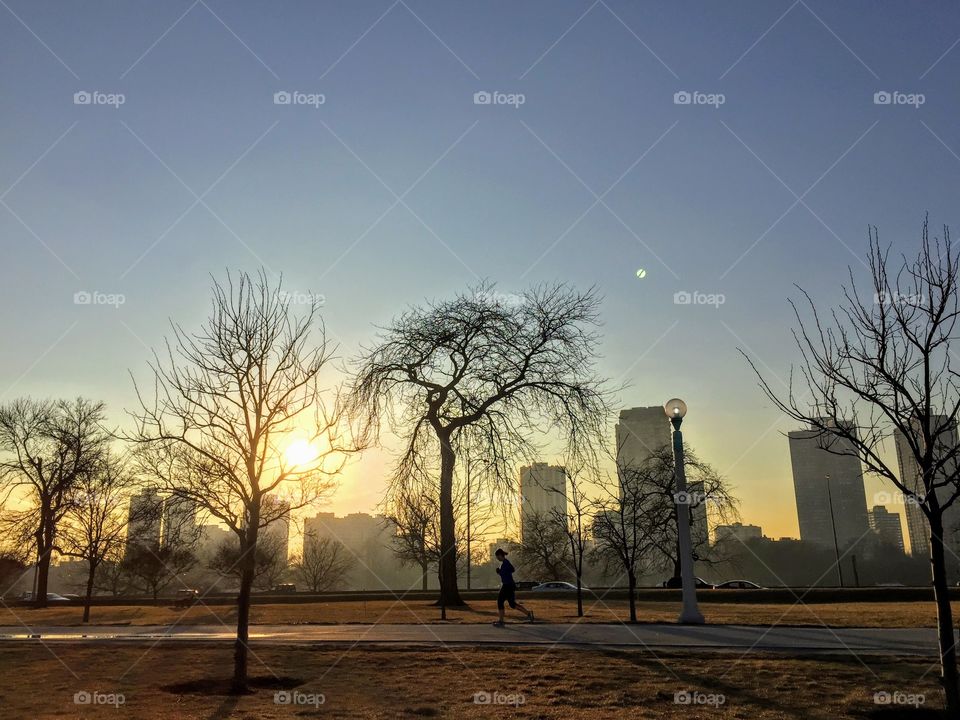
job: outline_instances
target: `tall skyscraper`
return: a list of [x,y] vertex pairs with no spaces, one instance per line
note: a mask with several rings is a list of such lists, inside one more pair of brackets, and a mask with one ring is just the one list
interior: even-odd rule
[[[788,434],[799,525],[802,540],[833,547],[835,524],[837,545],[842,549],[856,542],[869,532],[865,492],[860,461],[856,456],[837,454],[852,449],[848,441],[821,435],[817,429],[792,431]],[[833,515],[831,519],[831,500]]]
[[902,553],[904,549],[904,542],[899,513],[890,513],[885,506],[878,505],[873,507],[868,514],[869,527],[877,534],[882,542],[899,548]]
[[666,446],[671,447],[671,435],[670,424],[662,406],[638,407],[622,410],[619,415],[619,420],[616,426],[617,462],[621,467],[638,466],[642,465],[656,452]]
[[552,466],[545,463],[534,463],[533,465],[520,467],[521,525],[521,540],[523,539],[524,527],[530,517],[537,515],[548,518],[555,516],[555,512],[566,513],[567,506],[566,489],[566,470],[560,466]]
[[154,488],[147,488],[131,498],[129,508],[126,548],[128,552],[133,545],[154,549],[159,548],[161,539],[162,499]]
[[[927,557],[930,551],[929,536],[929,527],[926,518],[918,504],[905,498],[905,512],[911,555]],[[894,435],[901,481],[906,487],[920,495],[924,496],[923,483],[913,453],[905,436],[898,429]],[[960,505],[955,502],[944,514],[944,542],[956,555],[960,553]],[[934,416],[932,422],[936,425],[946,425],[946,429],[942,431],[937,443],[948,450],[954,448],[958,443],[956,422],[947,423],[947,416]],[[952,493],[951,488],[939,488],[936,493],[941,502],[946,501]],[[948,471],[954,472],[956,462]]]
[[168,547],[177,546],[183,547],[194,544],[197,539],[198,530],[197,525],[197,507],[195,502],[191,500],[174,496],[170,496],[164,501],[163,512],[163,545]]
[[260,530],[259,539],[278,548],[279,555],[283,562],[287,561],[289,550],[290,520],[289,512],[291,503],[280,498],[270,495],[265,495],[262,502],[263,506],[262,516],[280,516],[275,520],[270,522]]

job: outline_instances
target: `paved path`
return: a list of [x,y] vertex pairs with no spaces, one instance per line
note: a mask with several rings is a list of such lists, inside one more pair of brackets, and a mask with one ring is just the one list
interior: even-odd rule
[[[592,623],[570,624],[537,624],[509,624],[504,628],[476,624],[284,625],[253,625],[250,633],[252,644],[292,645],[297,644],[411,644],[573,646],[591,645],[643,649],[686,649],[692,651],[745,651],[787,652],[794,654],[889,654],[936,655],[937,641],[933,628],[902,629],[738,626],[734,625],[683,626],[671,624],[644,624],[632,626]],[[232,642],[234,628],[221,625],[169,626],[31,627],[0,626],[0,642],[142,643],[171,642],[218,643]]]

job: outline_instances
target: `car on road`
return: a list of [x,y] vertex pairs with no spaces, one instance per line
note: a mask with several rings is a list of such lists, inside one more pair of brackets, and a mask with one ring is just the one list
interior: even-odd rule
[[[671,577],[663,582],[661,586],[665,588],[670,588],[674,589],[682,587],[682,581],[680,577]],[[701,577],[695,577],[695,587],[698,589],[714,589],[714,585],[706,582]]]
[[763,589],[763,587],[756,583],[746,580],[729,580],[716,585],[716,589],[731,589],[752,590]]
[[291,583],[282,583],[284,584],[279,584],[272,587],[271,592],[275,593],[284,594],[292,594],[297,592],[297,589],[295,585]]
[[[70,599],[55,593],[46,593],[47,604],[66,604],[71,602]],[[25,592],[17,596],[17,600],[23,602],[34,602],[34,592]]]
[[517,581],[516,586],[517,590],[532,590],[542,583],[539,581],[530,581],[525,580],[521,581]]
[[[540,584],[532,588],[532,591],[536,592],[547,591],[576,592],[576,586],[568,582],[560,581],[552,581]],[[581,590],[586,590],[588,589],[582,586]]]

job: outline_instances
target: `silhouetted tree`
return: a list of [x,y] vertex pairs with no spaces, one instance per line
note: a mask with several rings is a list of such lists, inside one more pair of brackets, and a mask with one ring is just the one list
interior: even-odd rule
[[[775,392],[747,355],[765,393],[785,414],[819,432],[819,444],[829,452],[857,457],[869,473],[890,482],[921,509],[930,527],[930,558],[937,609],[940,660],[947,707],[952,714],[960,713],[957,660],[944,550],[944,514],[960,497],[960,444],[957,439],[956,420],[960,405],[960,378],[951,344],[958,332],[960,266],[945,226],[943,240],[931,239],[924,220],[920,248],[915,258],[890,258],[890,248],[882,249],[876,228],[869,231],[870,286],[859,290],[850,269],[848,286],[843,287],[844,300],[825,317],[819,313],[811,297],[801,289],[810,318],[804,320],[797,305],[791,301],[797,323],[794,334],[801,357],[802,393],[795,394],[792,372],[786,395]],[[899,433],[917,470],[916,484],[890,467],[881,446],[894,433]]]
[[161,546],[157,544],[136,542],[128,544],[122,562],[123,571],[129,584],[139,591],[149,594],[156,601],[161,593],[182,574],[191,569],[196,563],[196,556],[189,550],[174,546]]
[[[238,536],[240,573],[233,683],[234,692],[247,691],[248,643],[250,599],[256,572],[256,546],[261,528],[329,494],[348,453],[358,448],[344,431],[339,402],[321,388],[321,375],[331,360],[333,349],[328,343],[321,324],[318,343],[312,346],[310,336],[318,307],[310,304],[299,317],[292,311],[288,296],[261,274],[253,279],[248,274],[228,275],[225,285],[214,281],[211,315],[198,332],[189,333],[176,324],[163,357],[156,356],[151,366],[155,378],[152,397],[137,389],[141,407],[134,415],[138,427],[129,439],[137,444],[140,470],[172,495],[191,501]],[[263,502],[270,492],[282,496],[283,502]]]
[[566,525],[552,512],[528,512],[523,514],[521,522],[522,530],[520,542],[515,545],[519,563],[528,577],[536,577],[541,581],[562,581],[574,576],[571,571],[572,559]]
[[[40,401],[22,398],[0,407],[0,485],[4,494],[0,506],[7,508],[4,520],[9,532],[25,541],[31,540],[36,550],[37,584],[34,601],[38,607],[45,607],[50,562],[58,540],[57,534],[61,520],[70,508],[72,493],[80,478],[93,471],[106,451],[107,435],[101,427],[104,416],[104,404],[81,398],[70,401]],[[15,508],[10,508],[10,498],[18,500]]]
[[[84,603],[83,622],[89,622],[91,601],[97,573],[103,563],[118,554],[124,543],[128,522],[149,522],[160,518],[134,516],[128,513],[129,496],[136,483],[123,458],[106,451],[93,468],[81,474],[71,492],[69,508],[63,519],[63,529],[60,535],[59,549],[62,554],[80,559],[87,564],[87,576],[84,589]],[[135,513],[156,512],[142,506]]]
[[[269,590],[278,584],[288,569],[286,554],[286,547],[279,538],[264,533],[258,540],[254,554],[254,574],[253,587],[264,590]],[[244,569],[243,557],[238,543],[232,539],[219,544],[208,563],[208,567],[222,577],[232,577],[242,581]]]
[[590,540],[591,514],[594,509],[594,502],[587,497],[588,481],[584,476],[590,472],[572,469],[568,466],[566,470],[566,500],[563,508],[555,508],[551,513],[564,532],[569,548],[569,566],[575,579],[577,590],[577,617],[583,617],[583,580],[585,559],[590,550]]
[[339,541],[330,537],[319,537],[312,533],[307,533],[304,538],[302,553],[293,557],[291,564],[296,579],[313,592],[322,592],[332,589],[343,582],[352,567],[353,562],[346,547]]
[[609,409],[604,384],[595,374],[599,297],[592,291],[580,293],[562,285],[538,287],[513,298],[494,293],[492,285],[483,284],[474,291],[406,311],[382,332],[379,343],[360,358],[352,387],[352,406],[366,415],[375,431],[385,419],[405,443],[393,477],[394,488],[435,483],[438,489],[441,553],[439,561],[443,605],[462,605],[457,583],[457,544],[453,497],[454,476],[458,451],[470,450],[475,456],[487,458],[482,479],[498,487],[512,487],[516,460],[533,455],[534,441],[547,428],[565,437],[573,454],[590,455],[602,437]]

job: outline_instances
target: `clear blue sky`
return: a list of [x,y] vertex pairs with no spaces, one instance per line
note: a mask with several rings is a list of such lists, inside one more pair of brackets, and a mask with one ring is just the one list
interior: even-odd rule
[[[860,277],[868,223],[899,248],[913,249],[925,211],[934,225],[958,225],[960,10],[951,2],[570,2],[190,2],[71,3],[6,0],[0,8],[0,231],[5,340],[0,349],[1,397],[85,394],[107,400],[118,422],[133,396],[128,369],[143,377],[149,348],[160,344],[168,317],[190,326],[206,313],[210,272],[264,266],[284,276],[289,289],[324,294],[327,325],[347,356],[402,307],[488,277],[508,292],[542,280],[598,286],[606,297],[603,371],[630,384],[623,405],[654,405],[678,394],[690,403],[687,439],[738,486],[746,517],[774,535],[797,533],[785,429],[755,387],[738,345],[785,379],[791,358],[787,296],[798,282],[825,304],[834,302],[849,264]],[[380,461],[366,460],[335,502],[336,509],[370,509],[381,493]],[[123,307],[75,305],[74,292],[123,293]],[[321,106],[273,104],[278,90],[324,94]],[[674,304],[677,291],[724,294],[721,307]],[[73,104],[78,91],[124,94],[123,106]],[[479,91],[524,94],[523,106],[473,104]],[[674,104],[675,92],[723,93],[722,106]],[[924,94],[922,106],[874,104],[877,91]]]

